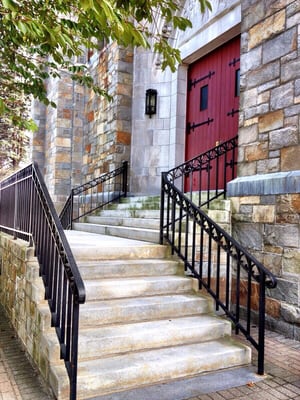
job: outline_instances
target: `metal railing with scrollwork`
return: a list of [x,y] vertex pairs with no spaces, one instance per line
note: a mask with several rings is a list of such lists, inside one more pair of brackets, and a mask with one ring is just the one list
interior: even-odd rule
[[121,166],[113,171],[104,174],[82,185],[72,189],[70,194],[59,216],[63,226],[66,229],[72,229],[72,223],[87,215],[92,213],[112,202],[114,202],[123,197],[127,197],[127,184],[128,162],[124,161]]
[[[215,189],[213,194],[201,190],[201,184],[197,189],[196,193],[192,191],[186,194],[182,191],[186,186],[186,180],[189,176],[206,170],[207,174],[213,168],[205,168],[209,166],[231,168],[234,163],[234,150],[236,143],[236,138],[215,148],[195,158],[168,172],[162,173],[161,206],[161,226],[160,243],[166,242],[170,244],[173,252],[183,260],[186,271],[198,280],[200,289],[204,288],[214,298],[217,310],[221,308],[233,322],[237,333],[242,332],[258,352],[258,374],[264,374],[264,343],[266,292],[266,288],[273,288],[277,285],[275,276],[247,251],[227,232],[211,219],[198,205],[203,205],[207,206],[211,200],[221,196],[226,198],[226,189],[221,190]],[[254,327],[253,320],[255,316],[258,328]],[[219,172],[214,171],[214,177],[219,176]],[[205,199],[201,201],[204,192],[206,193]],[[224,160],[215,161],[219,157]]]
[[55,329],[59,341],[61,357],[64,361],[70,379],[70,400],[76,400],[79,315],[79,306],[85,302],[85,289],[77,266],[66,238],[61,224],[41,174],[37,165],[33,163],[0,183],[0,231],[4,232],[27,241],[34,246],[36,256],[40,266],[40,272],[45,288],[45,295],[51,311],[51,324]]

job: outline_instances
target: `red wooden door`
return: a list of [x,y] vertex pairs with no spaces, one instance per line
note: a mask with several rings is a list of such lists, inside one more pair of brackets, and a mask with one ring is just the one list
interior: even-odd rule
[[[196,62],[189,67],[188,80],[187,117],[186,142],[186,160],[190,159],[214,147],[218,144],[236,136],[238,129],[238,120],[239,98],[240,38],[237,37]],[[193,187],[198,188],[198,179],[196,174],[193,179]],[[207,182],[205,182],[205,174],[203,174],[203,189],[207,188]],[[210,172],[212,181],[214,181],[212,176],[215,172],[213,167]],[[224,182],[219,180],[219,188],[224,187]],[[216,187],[210,186],[211,190]]]

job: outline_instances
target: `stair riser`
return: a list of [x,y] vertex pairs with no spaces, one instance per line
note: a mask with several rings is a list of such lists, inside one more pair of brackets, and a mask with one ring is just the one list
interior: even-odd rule
[[170,250],[165,246],[148,246],[145,242],[145,246],[141,246],[121,248],[111,247],[96,248],[92,247],[90,248],[86,247],[82,249],[80,248],[73,248],[72,251],[77,261],[82,261],[87,260],[91,261],[124,259],[122,260],[138,259],[160,259],[167,258],[170,254]]
[[124,226],[136,228],[152,229],[159,230],[160,226],[160,224],[159,219],[143,218],[129,218],[107,217],[103,217],[91,216],[86,218],[86,222],[89,223],[97,224],[101,225],[120,226]]
[[154,195],[152,196],[134,196],[122,197],[120,200],[121,203],[128,203],[133,204],[141,202],[146,203],[156,202],[160,203],[160,196],[158,195]]
[[141,210],[137,209],[135,210],[102,210],[101,212],[101,216],[106,217],[131,218],[152,218],[159,219],[160,217],[160,211],[158,210]]
[[141,202],[135,201],[137,202],[113,204],[106,206],[106,210],[122,210],[127,209],[132,210],[136,210],[140,209],[145,210],[155,210],[160,209],[160,201],[155,201]]
[[213,307],[212,302],[209,302],[205,299],[195,297],[194,299],[186,301],[166,302],[162,298],[161,303],[157,302],[151,303],[143,302],[143,299],[139,299],[135,302],[132,302],[128,305],[126,301],[116,304],[103,304],[102,307],[91,308],[88,303],[81,307],[80,320],[80,328],[101,326],[111,324],[138,322],[158,319],[173,318],[184,316],[189,316],[213,312]]

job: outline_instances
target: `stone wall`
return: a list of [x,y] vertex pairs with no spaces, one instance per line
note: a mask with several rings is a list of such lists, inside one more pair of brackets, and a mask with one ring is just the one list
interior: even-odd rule
[[98,96],[91,92],[89,93],[86,106],[86,134],[84,139],[83,162],[83,180],[87,181],[99,176],[100,174],[111,171],[121,166],[122,161],[129,161],[130,157],[131,131],[132,75],[132,69],[133,53],[131,49],[122,49],[114,43],[104,47],[101,51],[93,56],[90,61],[91,72],[94,77],[97,84],[102,88],[106,90],[111,97],[111,101],[102,96]]
[[[10,236],[0,232],[0,301],[5,309],[14,328],[27,353],[31,362],[37,367],[45,381],[49,383],[51,379],[50,360],[63,365],[63,363],[60,359],[58,341],[50,330],[50,326],[51,314],[47,303],[44,299],[45,290],[42,280],[39,276],[39,267],[38,262],[33,253],[33,248],[28,248],[28,243],[19,239],[15,240]],[[51,340],[46,340],[47,336]]]
[[242,1],[242,18],[241,91],[241,110],[240,117],[241,127],[239,133],[239,176],[245,176],[283,171],[300,170],[300,160],[299,155],[300,149],[299,126],[300,102],[300,73],[299,38],[299,20],[300,6],[299,1],[267,1]]
[[233,232],[236,238],[273,272],[278,276],[278,287],[268,293],[268,323],[271,328],[280,331],[290,337],[300,339],[300,156],[300,144],[299,125],[300,103],[299,89],[300,79],[300,38],[299,33],[300,1],[284,1],[280,0],[256,1],[242,1],[241,93],[238,168],[238,178],[228,185],[228,193],[233,203]]

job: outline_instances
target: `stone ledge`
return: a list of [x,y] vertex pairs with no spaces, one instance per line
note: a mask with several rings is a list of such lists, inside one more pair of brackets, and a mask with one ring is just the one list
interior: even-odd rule
[[262,195],[287,194],[288,193],[300,193],[300,170],[295,171],[282,172],[267,174],[263,174],[251,176],[239,177],[228,183],[227,189],[227,193],[228,197],[235,197],[249,195],[249,196]]

